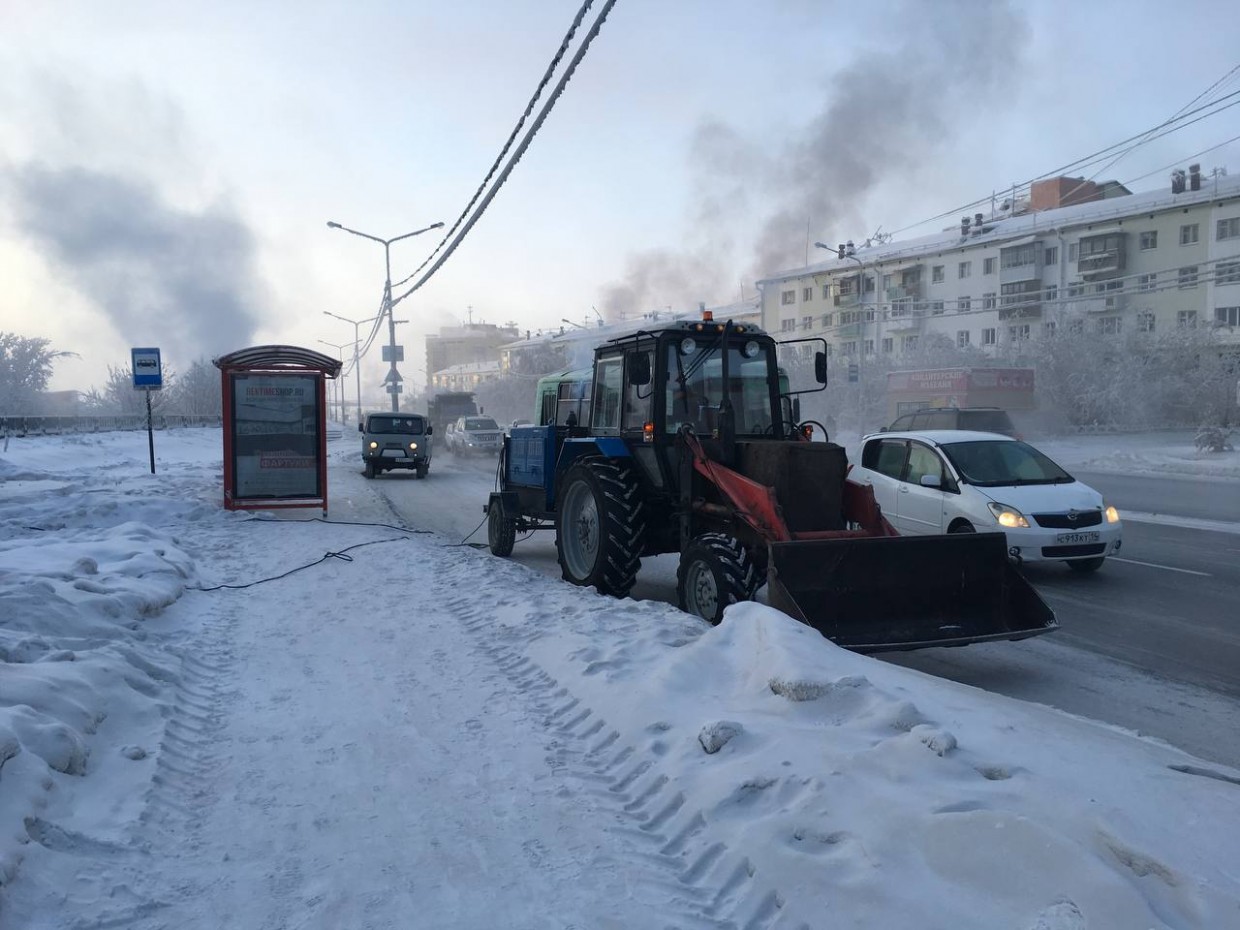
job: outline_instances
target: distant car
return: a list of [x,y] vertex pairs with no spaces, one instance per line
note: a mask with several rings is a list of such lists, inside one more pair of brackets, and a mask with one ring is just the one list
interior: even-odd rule
[[986,532],[1005,532],[1010,556],[1021,561],[1062,561],[1077,572],[1092,572],[1101,567],[1106,557],[1120,550],[1122,526],[1118,511],[1095,490],[1078,481],[1039,450],[1024,442],[996,433],[959,430],[881,432],[863,437],[861,464],[850,472],[848,481],[871,487],[883,514],[901,535]]
[[970,430],[999,433],[1021,439],[1007,411],[996,407],[980,407],[964,408],[946,407],[942,408],[927,408],[898,417],[884,432],[915,430]]
[[494,418],[483,416],[462,416],[456,421],[451,432],[452,449],[455,454],[462,455],[481,453],[498,453],[502,447],[502,433]]

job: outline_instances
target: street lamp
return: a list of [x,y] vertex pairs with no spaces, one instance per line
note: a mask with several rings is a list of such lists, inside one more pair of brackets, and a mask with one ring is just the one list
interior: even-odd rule
[[[347,422],[344,409],[343,387],[340,380],[336,378],[335,389],[337,397],[337,407],[342,423]],[[339,359],[343,362],[343,358],[342,351],[344,347],[350,345],[350,343],[338,344],[319,339],[318,341],[323,344],[337,349]],[[356,347],[356,342],[352,343]]]
[[[383,244],[385,251],[385,265],[386,271],[383,300],[383,307],[380,316],[387,316],[389,331],[389,352],[390,370],[387,382],[390,386],[392,411],[399,411],[398,395],[396,389],[400,382],[400,377],[396,367],[397,357],[397,349],[395,341],[395,324],[392,318],[392,306],[390,260],[390,247],[392,243],[418,235],[432,229],[440,228],[445,224],[441,222],[389,239],[385,239],[355,230],[333,221],[327,221],[327,227],[337,229]],[[359,389],[359,408],[360,406],[360,387]]]
[[324,315],[355,325],[354,353],[353,354],[357,395],[357,408],[358,424],[362,422],[360,383],[360,366],[359,362],[360,330],[361,325],[372,322],[379,319],[381,315],[363,320],[355,321],[327,311],[323,311]]
[[[814,242],[815,247],[833,252],[841,259],[848,259],[857,263],[859,267],[858,281],[859,343],[860,350],[858,354],[858,397],[859,413],[864,422],[865,410],[865,392],[862,371],[865,352],[865,307],[864,303],[865,275],[865,263],[854,254],[854,244],[850,241],[833,247],[821,242]],[[875,289],[877,305],[877,280]]]
[[579,323],[576,323],[566,318],[562,318],[561,322],[567,323],[572,326],[585,330],[589,328]]

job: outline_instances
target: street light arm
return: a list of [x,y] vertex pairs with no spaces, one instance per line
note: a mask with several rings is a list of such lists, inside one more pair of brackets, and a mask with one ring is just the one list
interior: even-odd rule
[[329,311],[323,311],[324,314],[339,320],[352,324],[356,326],[373,321],[379,318],[382,314],[377,315],[373,317],[362,320],[356,320],[349,319]]
[[415,236],[430,230],[440,228],[444,226],[444,222],[436,222],[436,223],[418,230],[395,237],[385,241],[389,244],[408,238]]
[[337,229],[365,238],[387,245],[387,241],[377,237],[346,227],[339,223],[329,220],[327,224],[329,228]]

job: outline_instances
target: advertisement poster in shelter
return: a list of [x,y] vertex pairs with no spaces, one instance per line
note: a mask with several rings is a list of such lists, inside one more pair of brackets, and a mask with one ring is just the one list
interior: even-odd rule
[[239,374],[232,374],[234,410],[232,423],[235,487],[236,496],[241,499],[269,498],[278,499],[312,498],[319,494],[319,418],[316,407],[318,376],[309,374]]

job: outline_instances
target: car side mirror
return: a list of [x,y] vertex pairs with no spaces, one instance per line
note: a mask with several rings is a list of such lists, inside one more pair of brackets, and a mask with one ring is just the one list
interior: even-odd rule
[[433,435],[434,431],[433,426],[428,424],[424,433],[428,436]]
[[359,423],[358,426],[358,431],[363,433],[365,432],[363,423]]
[[940,475],[923,475],[920,479],[920,487],[940,488],[942,485],[942,480]]
[[649,384],[651,380],[651,374],[650,355],[645,352],[633,352],[626,357],[626,372],[629,383],[634,386],[643,386]]
[[827,358],[825,352],[816,352],[814,362],[815,375],[817,382],[824,385],[828,383],[827,368]]

